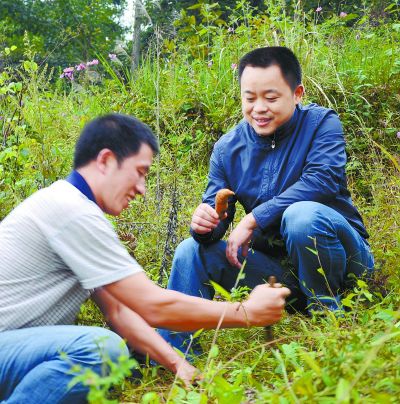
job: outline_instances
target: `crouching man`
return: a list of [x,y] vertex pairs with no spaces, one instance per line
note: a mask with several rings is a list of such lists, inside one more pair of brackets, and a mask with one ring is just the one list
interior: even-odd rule
[[[209,329],[216,327],[223,313],[222,327],[264,326],[280,320],[289,289],[283,288],[271,288],[266,285],[257,286],[243,304],[211,301],[158,287],[146,275],[141,267],[127,252],[103,213],[118,216],[136,196],[145,194],[145,180],[158,148],[157,141],[149,128],[138,120],[128,116],[113,114],[93,120],[85,127],[76,145],[73,170],[67,178],[35,193],[14,209],[0,224],[0,399],[10,403],[85,403],[88,389],[80,383],[70,388],[72,365],[80,365],[100,373],[106,356],[114,361],[121,355],[127,355],[128,351],[121,338],[125,339],[133,349],[150,357],[177,374],[184,382],[190,382],[196,373],[196,369],[176,353],[152,327],[183,331],[190,331],[202,328]],[[80,306],[89,297],[93,298],[101,309],[114,332],[102,328],[73,325]],[[68,360],[63,359],[63,354],[67,354]]]

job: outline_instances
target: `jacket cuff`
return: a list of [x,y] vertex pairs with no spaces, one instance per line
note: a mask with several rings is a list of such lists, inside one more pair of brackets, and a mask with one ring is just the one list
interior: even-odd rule
[[268,205],[268,202],[265,202],[252,210],[252,213],[256,221],[258,226],[262,231],[266,230],[268,226],[272,224],[273,220],[272,216],[270,212],[270,209]]

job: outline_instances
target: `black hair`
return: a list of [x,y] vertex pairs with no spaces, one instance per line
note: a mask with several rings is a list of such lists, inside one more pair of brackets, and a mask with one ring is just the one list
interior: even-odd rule
[[266,68],[275,65],[279,67],[285,80],[293,91],[295,90],[297,86],[301,84],[302,80],[302,73],[300,64],[296,56],[289,48],[277,46],[270,47],[266,47],[258,48],[244,55],[240,60],[238,70],[239,82],[246,66]]
[[109,149],[114,153],[119,164],[126,158],[138,153],[140,148],[143,143],[147,144],[156,155],[159,151],[159,147],[157,139],[149,127],[138,119],[130,116],[119,114],[109,114],[95,119],[88,123],[84,128],[76,144],[75,149],[73,167],[76,169],[84,166],[96,159],[100,151],[105,148]]

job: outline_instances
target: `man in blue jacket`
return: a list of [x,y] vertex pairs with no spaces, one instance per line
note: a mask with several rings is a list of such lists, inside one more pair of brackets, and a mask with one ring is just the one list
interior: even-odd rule
[[[212,299],[214,294],[210,279],[228,290],[234,286],[240,267],[246,257],[245,278],[238,283],[252,287],[266,281],[271,274],[291,289],[292,308],[314,310],[321,308],[336,310],[341,308],[340,295],[352,275],[358,277],[373,270],[373,258],[366,240],[368,236],[359,213],[353,204],[347,187],[345,171],[346,157],[343,129],[335,111],[313,104],[303,107],[300,102],[304,92],[300,65],[295,55],[286,47],[266,47],[253,50],[241,59],[238,70],[244,119],[232,130],[217,141],[211,157],[208,184],[201,203],[194,212],[191,224],[191,238],[184,241],[177,248],[168,287],[191,295]],[[220,221],[214,207],[217,190],[228,188],[236,194],[230,198],[227,213]],[[230,234],[227,242],[221,240],[234,218],[236,201],[242,205],[246,213]],[[183,342],[189,335],[160,332],[173,345],[184,350]],[[290,270],[285,259],[294,267]]]

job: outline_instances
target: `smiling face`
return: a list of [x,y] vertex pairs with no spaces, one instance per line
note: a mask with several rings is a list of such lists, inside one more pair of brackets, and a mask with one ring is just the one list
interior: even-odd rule
[[140,148],[137,154],[125,158],[119,165],[115,156],[110,150],[106,149],[107,154],[104,159],[103,171],[104,175],[101,190],[96,197],[96,201],[102,210],[107,213],[114,216],[119,215],[122,211],[128,207],[130,201],[134,199],[137,195],[144,195],[146,191],[146,186],[145,181],[151,165],[153,157],[153,151],[147,144],[143,143]]
[[276,64],[265,68],[259,67],[246,66],[242,74],[240,82],[241,89],[242,111],[244,117],[253,128],[259,136],[271,136],[282,125],[290,120],[294,112],[296,105],[300,102],[304,89],[302,85],[298,85],[294,91],[291,88],[283,76],[280,68]]

